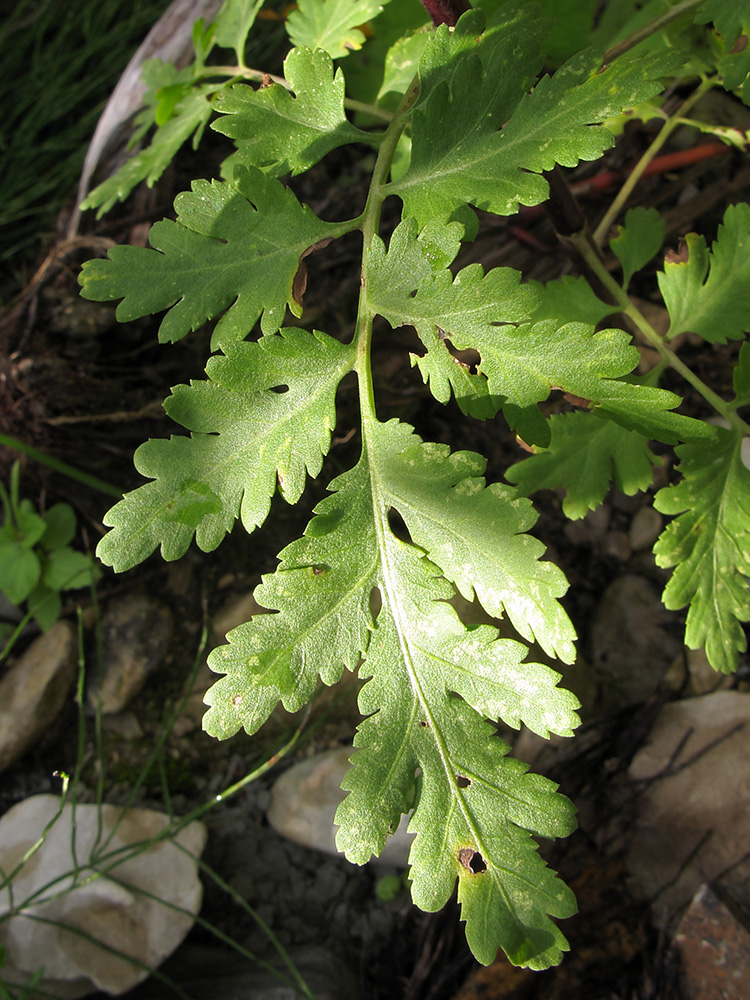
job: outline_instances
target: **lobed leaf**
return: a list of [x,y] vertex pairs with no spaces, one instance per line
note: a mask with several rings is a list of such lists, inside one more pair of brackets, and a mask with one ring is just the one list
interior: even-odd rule
[[600,505],[611,483],[627,495],[647,490],[653,479],[653,465],[661,462],[649,449],[647,439],[638,433],[591,413],[580,411],[552,416],[550,420],[551,440],[547,448],[535,450],[534,454],[511,466],[506,473],[506,479],[517,485],[521,494],[528,495],[540,489],[565,489],[566,495],[562,504],[565,515],[571,519],[581,518]]
[[745,341],[740,348],[738,363],[733,372],[733,385],[735,393],[735,398],[732,403],[737,409],[745,406],[750,405],[750,343]]
[[[572,806],[548,780],[527,773],[526,765],[506,757],[508,749],[485,719],[499,717],[515,728],[523,722],[537,733],[570,735],[578,722],[575,696],[558,688],[559,674],[542,664],[523,662],[527,649],[488,626],[467,628],[447,601],[454,589],[421,550],[426,533],[438,538],[429,555],[443,562],[446,575],[461,579],[464,558],[479,560],[479,524],[484,526],[483,554],[487,565],[483,578],[494,588],[516,551],[519,576],[537,576],[550,597],[541,613],[551,616],[546,630],[555,630],[554,590],[562,577],[555,569],[546,580],[535,565],[541,546],[529,538],[527,547],[516,536],[534,521],[530,505],[512,500],[509,490],[483,486],[483,459],[471,453],[450,454],[443,446],[423,444],[410,428],[395,421],[382,425],[365,418],[365,447],[358,465],[331,484],[334,494],[319,504],[303,538],[284,549],[277,572],[264,577],[255,598],[277,614],[260,615],[229,634],[228,644],[210,655],[211,668],[226,675],[209,690],[205,728],[214,735],[229,736],[242,726],[254,732],[279,700],[292,711],[309,699],[318,676],[330,684],[364,657],[360,710],[368,717],[359,728],[352,770],[343,783],[350,793],[337,812],[338,845],[353,862],[363,863],[380,850],[402,815],[417,803],[411,827],[418,833],[410,860],[415,902],[426,909],[439,909],[452,893],[456,878],[478,881],[459,888],[468,939],[479,960],[488,963],[502,946],[514,962],[540,969],[558,961],[567,944],[549,916],[567,916],[575,910],[573,896],[537,856],[531,830],[545,836],[567,835],[575,825]],[[398,540],[389,527],[388,512],[394,507],[402,513],[416,545]],[[370,608],[373,588],[379,590],[380,607],[374,622]],[[470,867],[473,856],[481,856],[483,870]]]
[[195,88],[180,100],[172,112],[172,116],[156,130],[149,145],[126,161],[116,174],[101,183],[89,193],[81,205],[82,210],[97,208],[97,219],[109,211],[116,202],[125,200],[132,190],[144,180],[150,188],[156,183],[184,143],[193,135],[195,147],[213,110],[209,96],[218,89],[214,84]]
[[679,516],[669,524],[654,546],[656,561],[660,567],[676,567],[661,599],[669,610],[689,607],[686,623],[685,642],[692,650],[704,646],[710,663],[717,670],[727,673],[736,670],[739,655],[748,647],[742,624],[750,620],[750,594],[747,587],[750,574],[750,472],[744,465],[741,454],[742,436],[738,431],[719,428],[715,441],[684,445],[677,449],[683,481],[656,493],[654,505],[662,513]]
[[311,49],[323,49],[333,58],[340,58],[361,47],[366,38],[360,27],[379,13],[390,0],[299,0],[296,9],[292,10],[287,19],[287,31],[294,46],[305,46]]
[[371,678],[360,693],[360,709],[369,716],[358,728],[351,770],[342,784],[350,793],[336,812],[337,846],[358,864],[379,852],[403,812],[417,802],[409,829],[417,834],[409,858],[413,900],[424,910],[435,911],[447,903],[457,879],[468,941],[478,961],[489,964],[501,946],[513,963],[541,969],[558,962],[568,943],[548,916],[565,917],[576,911],[573,896],[539,858],[530,830],[546,836],[566,835],[575,827],[572,806],[545,778],[526,774],[527,766],[506,757],[508,748],[482,716],[497,702],[513,712],[513,702],[523,715],[526,704],[549,705],[549,721],[558,710],[573,724],[572,703],[549,685],[555,679],[538,666],[519,663],[519,644],[491,638],[492,630],[467,631],[445,600],[450,591],[418,551],[388,534],[380,537],[382,607],[361,674]]
[[481,35],[481,14],[471,12],[460,19],[452,34],[441,26],[421,59],[420,70],[423,92],[413,112],[411,165],[406,173],[387,188],[404,201],[404,216],[414,216],[421,225],[431,218],[466,220],[466,205],[503,215],[514,214],[519,204],[536,205],[548,198],[548,184],[539,174],[557,164],[573,167],[581,160],[594,160],[615,142],[612,134],[600,124],[629,106],[654,96],[661,89],[657,78],[668,70],[663,53],[640,55],[631,51],[604,68],[599,53],[587,51],[574,56],[552,76],[535,81],[540,65],[541,25],[529,11],[502,8],[489,30]]
[[329,685],[339,680],[344,667],[353,671],[367,647],[373,625],[369,598],[375,585],[378,560],[366,467],[361,465],[333,481],[328,488],[335,491],[315,508],[315,515],[302,537],[281,550],[278,570],[264,576],[254,595],[260,605],[278,614],[259,615],[227,634],[228,644],[214,649],[207,660],[211,670],[227,675],[213,685],[204,699],[210,707],[203,720],[204,729],[211,735],[223,739],[243,728],[252,735],[281,701],[287,711],[297,711],[311,699],[319,676]]
[[[747,40],[750,35],[750,2],[746,0],[704,0],[695,16],[695,22],[702,24],[713,21],[717,30],[723,37],[725,45],[725,54],[718,60],[718,68],[723,78],[724,88],[731,90],[741,88],[741,97],[746,104],[750,104],[750,49],[747,44]],[[741,42],[744,35],[745,43]]]
[[595,332],[592,326],[581,323],[567,323],[560,327],[556,321],[547,320],[538,323],[509,326],[476,328],[468,335],[452,335],[453,344],[460,349],[475,348],[481,355],[480,370],[488,379],[490,393],[502,396],[517,407],[526,407],[546,399],[554,387],[588,402],[600,412],[623,426],[647,437],[671,443],[684,438],[712,436],[712,428],[702,422],[669,411],[680,403],[680,397],[664,390],[621,379],[636,367],[640,357],[628,334],[614,329]]
[[222,47],[234,49],[238,64],[244,66],[244,55],[246,42],[260,8],[263,6],[264,0],[224,0],[212,26],[216,44]]
[[406,324],[414,327],[427,350],[427,355],[412,358],[412,364],[417,363],[424,379],[439,402],[447,402],[452,391],[463,411],[481,419],[495,416],[501,401],[491,396],[486,378],[470,373],[468,367],[450,353],[446,339],[494,329],[495,322],[516,322],[529,316],[537,304],[539,294],[529,285],[522,285],[520,272],[510,268],[496,268],[485,274],[481,264],[468,265],[454,277],[449,268],[460,246],[461,226],[457,223],[448,224],[428,223],[419,233],[414,219],[408,219],[399,224],[392,236],[387,250],[380,238],[375,238],[369,256],[371,271],[365,294],[370,307],[385,318],[394,329]]
[[533,280],[528,283],[539,292],[541,301],[531,318],[534,323],[546,319],[556,319],[561,326],[564,322],[574,321],[594,326],[608,316],[620,311],[620,306],[604,302],[596,295],[588,281],[582,276],[565,275],[543,285]]
[[483,474],[487,461],[475,452],[451,452],[446,445],[423,443],[408,426],[392,422],[377,428],[377,449],[371,459],[382,501],[401,515],[413,541],[469,601],[476,596],[488,613],[498,618],[506,613],[518,633],[529,642],[536,641],[549,654],[571,664],[575,658],[575,629],[558,601],[568,588],[563,573],[552,563],[539,561],[545,546],[527,533],[538,518],[530,503],[502,484],[485,485]]
[[741,339],[750,329],[750,296],[746,293],[750,283],[750,205],[742,203],[728,207],[710,253],[702,236],[694,234],[686,235],[686,253],[677,254],[675,259],[665,261],[664,272],[657,275],[660,290],[668,309],[671,321],[667,336],[671,338],[688,331],[697,333],[711,343],[725,344],[728,339]]
[[643,267],[654,257],[661,247],[664,239],[665,224],[657,209],[639,206],[628,210],[626,214],[624,226],[619,226],[617,234],[610,241],[610,248],[618,258],[623,268],[623,288],[627,289],[632,275]]
[[226,348],[226,355],[211,358],[206,369],[210,380],[176,387],[164,406],[171,417],[194,433],[190,436],[148,441],[135,452],[137,471],[155,480],[126,495],[104,518],[104,523],[114,528],[100,542],[96,554],[119,572],[138,564],[160,545],[163,558],[173,560],[184,554],[194,534],[199,547],[208,552],[217,547],[239,517],[249,533],[265,520],[277,485],[286,502],[295,503],[303,491],[306,475],[317,476],[330,443],[330,435],[335,422],[335,393],[339,382],[354,364],[352,350],[322,333],[288,329],[254,343],[239,343]]
[[244,339],[260,317],[262,333],[269,335],[279,329],[287,308],[297,317],[303,311],[294,297],[293,282],[306,249],[349,230],[352,225],[324,223],[277,181],[253,167],[239,169],[235,183],[194,181],[191,190],[176,198],[177,221],[162,220],[150,228],[149,240],[153,249],[128,246],[113,247],[106,260],[87,261],[79,279],[84,297],[98,301],[122,300],[116,311],[120,322],[167,310],[159,330],[160,341],[176,342],[226,309],[213,332],[212,349]]
[[306,171],[333,149],[354,142],[372,143],[373,136],[349,124],[344,109],[345,85],[341,70],[334,72],[332,58],[326,51],[301,48],[291,50],[284,63],[284,75],[294,95],[282,85],[274,83],[255,89],[246,84],[239,84],[219,94],[215,102],[215,110],[227,117],[214,121],[211,128],[234,139],[237,150],[225,163],[255,166],[274,176],[290,172],[297,174]]

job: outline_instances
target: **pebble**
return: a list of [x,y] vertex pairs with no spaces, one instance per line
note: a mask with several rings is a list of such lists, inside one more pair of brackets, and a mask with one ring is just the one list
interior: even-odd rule
[[592,664],[601,680],[603,708],[613,710],[645,700],[655,693],[670,665],[681,652],[682,644],[678,637],[664,626],[672,625],[673,617],[662,607],[657,589],[646,578],[633,574],[622,574],[607,587],[594,613],[591,631]]
[[100,690],[93,681],[89,686],[89,701],[93,706],[99,698],[102,714],[118,713],[126,708],[143,687],[149,675],[161,665],[167,652],[172,634],[172,615],[168,608],[153,596],[137,594],[110,602],[102,617],[102,635],[104,671]]
[[680,922],[671,947],[671,954],[677,958],[680,996],[683,1000],[712,1000],[717,997],[726,1000],[745,1000],[750,994],[750,931],[734,915],[709,886],[704,885],[698,891]]
[[629,541],[634,552],[650,549],[661,533],[663,525],[663,516],[651,506],[642,506],[636,513],[631,523],[629,534]]
[[[191,928],[202,901],[202,887],[193,855],[200,855],[205,845],[206,829],[199,821],[189,824],[174,837],[184,851],[167,838],[144,850],[137,847],[160,834],[170,821],[165,814],[148,809],[123,810],[114,806],[77,805],[74,813],[70,802],[63,805],[57,795],[35,795],[13,806],[0,820],[0,869],[12,873],[27,851],[42,837],[44,842],[12,876],[12,905],[22,913],[11,914],[11,895],[0,894],[0,943],[7,961],[2,973],[11,982],[24,983],[43,966],[44,976],[38,987],[49,995],[78,998],[99,990],[118,995],[138,984],[178,946]],[[90,880],[84,877],[76,885],[71,845],[74,841],[78,866],[90,865],[96,845],[107,844],[104,853],[118,852],[119,861],[112,872],[118,882],[104,876]],[[74,927],[86,935],[82,936],[65,927]],[[99,863],[111,868],[113,859]],[[141,889],[155,896],[155,900],[137,890]],[[37,916],[40,920],[28,919],[26,914]]]
[[[341,783],[350,766],[349,759],[353,751],[351,747],[343,746],[323,752],[294,765],[278,778],[271,790],[271,802],[267,816],[269,823],[279,833],[302,845],[339,856],[335,841],[337,828],[334,823],[336,809],[347,793],[342,790]],[[402,817],[402,822],[394,835],[388,838],[385,848],[375,863],[400,867],[406,867],[413,835],[406,833],[407,819]]]
[[44,634],[35,639],[24,653],[10,668],[0,681],[0,772],[8,768],[40,740],[53,724],[67,701],[77,675],[77,647],[75,631],[69,622],[60,619]]
[[637,817],[626,859],[633,884],[642,898],[649,899],[656,922],[664,926],[679,907],[688,904],[703,883],[719,880],[726,871],[734,881],[750,885],[750,860],[748,856],[748,832],[750,828],[750,785],[746,763],[750,758],[750,695],[734,691],[721,691],[668,704],[660,712],[645,743],[630,765],[629,778],[639,790]]

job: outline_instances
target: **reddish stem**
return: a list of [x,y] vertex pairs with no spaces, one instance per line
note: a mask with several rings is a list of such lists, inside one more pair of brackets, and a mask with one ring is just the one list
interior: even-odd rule
[[433,22],[436,26],[444,23],[450,26],[455,26],[460,16],[471,8],[467,0],[422,0],[422,4],[430,15]]

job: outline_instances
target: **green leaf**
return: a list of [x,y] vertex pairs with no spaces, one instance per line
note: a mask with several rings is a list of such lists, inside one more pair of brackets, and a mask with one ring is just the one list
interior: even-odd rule
[[562,323],[572,321],[584,323],[595,326],[607,316],[620,311],[619,306],[604,302],[597,297],[587,280],[580,276],[565,275],[560,278],[547,282],[544,286],[533,280],[528,284],[540,292],[541,303],[530,318],[535,322],[547,319],[555,319]]
[[415,31],[397,40],[387,52],[383,80],[377,97],[378,103],[389,94],[394,93],[400,95],[404,93],[416,74],[421,57],[430,37],[425,31]]
[[496,637],[487,626],[467,631],[445,599],[450,592],[431,565],[412,548],[389,534],[381,540],[381,610],[361,674],[372,678],[360,692],[360,710],[369,717],[358,727],[353,764],[342,785],[350,792],[337,811],[337,847],[358,864],[379,853],[403,812],[416,805],[409,829],[417,834],[411,850],[409,875],[415,904],[431,912],[445,905],[459,878],[459,896],[469,944],[478,960],[489,965],[501,946],[513,963],[541,969],[558,962],[568,943],[547,914],[564,918],[576,910],[572,894],[540,860],[530,830],[545,836],[567,835],[575,825],[572,806],[547,779],[527,774],[526,765],[506,757],[508,749],[482,717],[502,707],[512,717],[523,715],[532,703],[548,705],[550,722],[558,710],[569,719],[570,702],[566,706],[543,667],[518,662],[519,645]]
[[[576,698],[557,687],[560,675],[542,664],[523,662],[527,648],[485,625],[467,628],[447,601],[454,589],[420,550],[394,537],[387,515],[397,505],[418,545],[423,532],[442,531],[431,554],[459,579],[461,554],[449,552],[451,540],[464,546],[463,555],[476,558],[479,530],[467,524],[473,506],[475,523],[492,527],[483,547],[490,587],[498,587],[507,555],[504,550],[534,517],[529,506],[512,499],[505,488],[485,487],[480,477],[484,460],[468,452],[450,456],[443,446],[422,444],[409,427],[396,422],[380,425],[366,419],[366,447],[358,465],[331,484],[334,494],[319,504],[303,538],[285,548],[278,571],[264,578],[255,598],[277,614],[259,616],[229,634],[229,644],[211,654],[210,667],[226,675],[209,690],[205,728],[214,735],[230,735],[242,726],[254,732],[279,700],[292,711],[307,701],[319,676],[329,684],[364,658],[360,675],[371,678],[360,693],[360,709],[367,717],[355,740],[354,768],[344,781],[350,793],[337,813],[338,846],[360,864],[381,851],[389,832],[417,801],[412,827],[418,834],[410,858],[414,900],[425,909],[438,909],[448,900],[457,878],[469,943],[480,961],[489,963],[502,946],[514,962],[540,969],[557,961],[568,944],[547,915],[566,916],[575,910],[574,898],[537,856],[530,830],[545,836],[566,835],[575,826],[572,806],[548,780],[526,773],[526,766],[506,756],[508,749],[485,719],[501,717],[514,728],[524,723],[538,733],[570,734],[577,723]],[[539,547],[533,541],[524,554],[519,573],[534,573]],[[373,589],[381,595],[375,623],[370,608]],[[554,590],[550,577],[541,576],[540,589]]]
[[303,254],[312,246],[351,229],[351,225],[324,223],[299,203],[291,191],[253,167],[239,169],[235,185],[224,182],[194,181],[192,190],[176,198],[177,221],[162,220],[150,228],[149,240],[153,249],[127,246],[113,247],[108,258],[85,263],[80,278],[83,297],[99,301],[122,299],[116,313],[121,323],[168,309],[159,331],[160,341],[175,342],[226,309],[213,332],[212,349],[247,337],[259,317],[264,335],[277,331],[288,307],[295,316],[301,315],[301,306],[294,300],[293,283]]
[[421,225],[431,218],[466,220],[466,204],[502,215],[514,214],[519,204],[536,205],[548,198],[548,183],[539,175],[557,163],[573,167],[581,160],[595,160],[615,142],[610,132],[599,124],[633,104],[653,96],[661,89],[656,78],[667,70],[663,53],[640,55],[630,51],[602,71],[600,54],[588,51],[575,56],[553,76],[535,80],[540,67],[539,42],[543,30],[527,11],[500,9],[506,19],[479,36],[482,20],[480,12],[464,16],[451,34],[442,25],[426,49],[419,67],[424,91],[413,112],[411,165],[406,174],[387,188],[404,200],[404,216],[414,216]]
[[51,552],[44,560],[41,579],[42,584],[52,590],[57,591],[87,587],[98,578],[98,572],[89,556],[68,547],[63,547]]
[[693,650],[705,646],[707,658],[715,669],[727,673],[736,670],[739,654],[746,650],[746,639],[741,623],[750,620],[750,595],[748,591],[750,572],[750,472],[743,463],[741,453],[742,435],[719,427],[716,441],[685,445],[677,449],[683,482],[658,491],[654,502],[656,509],[666,514],[679,516],[669,524],[654,546],[656,561],[660,567],[676,567],[664,591],[663,600],[667,609],[676,610],[689,605],[684,642]]
[[138,564],[160,545],[163,558],[173,560],[184,554],[194,534],[199,547],[207,552],[216,548],[239,516],[248,533],[265,520],[277,485],[287,503],[296,503],[302,493],[307,475],[318,476],[335,421],[335,391],[341,379],[353,366],[353,350],[319,332],[287,329],[254,343],[239,343],[226,348],[226,356],[211,357],[206,370],[209,380],[176,387],[164,406],[170,416],[192,432],[191,436],[149,441],[136,450],[135,463],[140,473],[155,480],[126,495],[104,518],[104,523],[114,528],[99,544],[97,553],[102,561],[120,571]]
[[35,553],[19,541],[0,541],[0,588],[5,594],[11,604],[18,606],[25,600],[33,590],[40,578],[41,568],[39,560]]
[[57,503],[44,514],[45,531],[40,540],[44,549],[51,551],[64,547],[72,541],[76,530],[76,518],[72,507],[65,503]]
[[338,681],[345,667],[353,672],[367,647],[373,625],[369,599],[376,582],[378,559],[366,465],[361,464],[330,483],[331,494],[319,504],[303,538],[294,541],[280,552],[280,564],[275,573],[265,575],[253,594],[260,605],[278,614],[260,615],[228,633],[229,644],[214,649],[207,660],[211,670],[227,675],[214,683],[204,699],[210,707],[203,720],[203,728],[214,737],[227,738],[243,728],[251,735],[263,724],[280,701],[288,711],[298,711],[310,700],[319,677],[329,686]]
[[320,49],[314,52],[305,48],[291,50],[284,64],[284,75],[295,95],[278,83],[254,90],[248,84],[239,84],[221,93],[215,101],[215,110],[227,116],[214,122],[211,127],[234,140],[238,150],[229,159],[230,163],[256,166],[275,176],[289,172],[297,174],[307,170],[335,148],[354,142],[372,143],[373,137],[349,124],[344,111],[345,83],[340,69],[334,73],[331,56]]
[[462,410],[480,419],[494,417],[501,401],[490,396],[486,378],[469,373],[468,367],[450,353],[446,340],[460,334],[467,338],[478,332],[492,331],[496,322],[516,322],[529,316],[536,305],[539,296],[528,284],[522,286],[520,272],[510,268],[495,268],[486,274],[480,264],[469,265],[454,276],[448,267],[460,247],[461,225],[429,223],[418,234],[415,220],[401,222],[392,235],[388,249],[378,237],[373,240],[369,261],[372,270],[365,294],[370,307],[385,318],[394,329],[406,324],[414,327],[427,350],[425,357],[412,357],[412,364],[418,364],[424,380],[439,401],[447,402],[452,391]]
[[217,90],[216,84],[197,87],[174,107],[174,115],[154,133],[150,145],[130,158],[115,175],[101,183],[89,193],[81,205],[82,210],[98,208],[97,218],[108,212],[117,201],[123,201],[138,184],[145,180],[149,187],[153,186],[169,165],[182,145],[193,135],[195,147],[206,124],[211,116],[213,108],[208,96]]
[[258,12],[263,5],[264,0],[224,0],[220,10],[212,26],[216,43],[221,47],[234,49],[239,65],[244,65],[244,54],[247,38],[256,18]]
[[24,499],[16,506],[15,515],[15,520],[20,542],[25,548],[31,548],[38,543],[44,534],[46,529],[45,521],[39,516],[30,500]]
[[497,618],[506,614],[519,634],[529,642],[536,641],[549,655],[570,663],[575,659],[575,629],[558,601],[568,588],[563,573],[552,563],[540,561],[545,546],[527,533],[538,518],[530,503],[503,484],[484,484],[485,459],[473,452],[451,452],[446,445],[422,443],[409,426],[392,422],[377,430],[383,440],[371,460],[383,502],[400,513],[413,541],[469,601],[476,596],[488,613]]
[[[750,71],[750,47],[747,43],[750,32],[750,2],[746,0],[706,0],[701,5],[695,17],[696,22],[702,24],[713,21],[718,32],[723,38],[725,46],[725,54],[718,60],[718,69],[723,78],[723,83],[726,89],[732,90],[743,86],[742,96],[745,103],[750,103],[750,85],[748,78]],[[742,35],[746,43],[742,45]]]
[[42,631],[46,631],[59,619],[62,608],[62,601],[58,590],[50,588],[40,581],[29,596],[28,603],[33,618]]
[[664,221],[656,209],[639,206],[628,210],[625,217],[625,225],[618,227],[618,234],[610,240],[610,248],[618,258],[623,267],[623,288],[627,289],[632,275],[643,267],[654,257],[661,247],[664,239],[665,227]]
[[618,489],[630,496],[649,488],[653,478],[652,466],[660,461],[649,449],[647,439],[608,420],[603,420],[591,413],[579,412],[551,416],[551,440],[548,448],[535,450],[534,454],[509,468],[505,476],[526,496],[540,489],[564,489],[563,510],[569,519],[581,518],[600,505],[612,481]]
[[366,22],[378,14],[389,0],[299,0],[297,8],[290,13],[287,19],[287,31],[294,46],[304,46],[314,49],[320,48],[329,53],[332,58],[340,58],[361,47],[365,40],[365,35],[359,28]]
[[491,394],[503,396],[520,408],[546,400],[553,387],[588,401],[600,412],[628,429],[634,430],[646,437],[672,443],[682,438],[711,436],[714,430],[702,422],[669,411],[681,402],[679,397],[667,391],[622,380],[639,362],[639,351],[631,344],[629,335],[620,330],[606,330],[595,333],[593,327],[580,323],[570,323],[560,326],[554,321],[544,321],[530,325],[475,328],[468,336],[452,335],[453,345],[460,349],[475,348],[481,355],[480,371],[487,377]]
[[673,260],[665,261],[664,272],[657,275],[660,289],[670,315],[671,323],[667,336],[671,338],[688,331],[697,333],[711,343],[725,344],[728,339],[741,339],[750,329],[750,296],[746,293],[750,283],[750,204],[740,203],[727,209],[710,253],[702,236],[691,234],[686,235],[687,256],[681,253]]

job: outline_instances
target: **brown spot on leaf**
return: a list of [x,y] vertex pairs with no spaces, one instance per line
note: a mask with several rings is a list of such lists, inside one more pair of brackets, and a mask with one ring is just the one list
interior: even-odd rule
[[243,701],[243,696],[240,694],[235,694],[232,699],[232,703],[234,707],[238,707]]
[[586,408],[590,405],[590,401],[582,397],[569,393],[565,393],[564,396],[565,400],[575,406]]
[[466,871],[472,874],[479,874],[486,871],[487,866],[480,852],[468,847],[459,849],[459,861]]
[[689,249],[687,243],[681,239],[678,251],[670,250],[665,254],[665,263],[674,264],[680,264],[687,263],[689,256]]
[[741,34],[730,50],[729,54],[733,55],[742,52],[747,48],[748,44],[748,36],[744,34]]
[[465,788],[471,786],[471,780],[464,776],[460,774],[456,776],[456,781],[459,788]]

